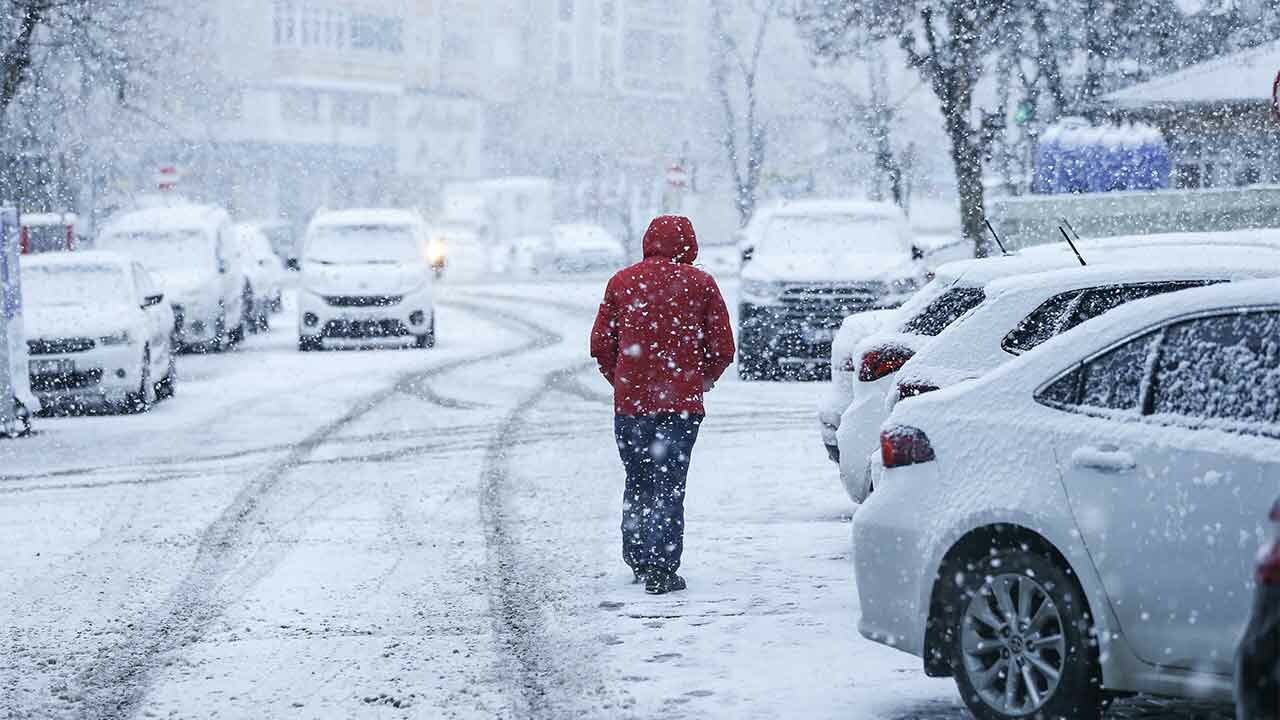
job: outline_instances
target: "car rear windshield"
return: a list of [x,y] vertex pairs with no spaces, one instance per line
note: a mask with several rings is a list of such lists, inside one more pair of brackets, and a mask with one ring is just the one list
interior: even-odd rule
[[972,287],[962,287],[949,290],[930,303],[920,312],[906,321],[902,329],[902,333],[929,336],[936,336],[962,316],[975,308],[985,300],[985,293],[982,288]]
[[71,249],[66,225],[31,225],[23,228],[28,253],[38,253],[67,250]]

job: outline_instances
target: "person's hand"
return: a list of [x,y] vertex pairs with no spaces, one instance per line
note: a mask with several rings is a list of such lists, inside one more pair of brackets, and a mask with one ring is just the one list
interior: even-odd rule
[[715,380],[705,379],[703,381],[703,389],[704,393],[710,392],[715,386]]

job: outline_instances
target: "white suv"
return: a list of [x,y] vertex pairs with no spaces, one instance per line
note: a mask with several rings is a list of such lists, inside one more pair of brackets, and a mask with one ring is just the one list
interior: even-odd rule
[[1231,699],[1234,646],[1249,615],[1256,547],[1268,536],[1264,509],[1275,496],[1280,470],[1280,290],[1271,279],[1210,286],[1133,302],[1070,330],[986,376],[898,404],[881,433],[882,483],[855,516],[853,532],[862,635],[922,657],[929,676],[954,676],[962,698],[979,718],[1045,717],[1098,718],[1106,693],[1141,692]]
[[309,225],[302,254],[299,300],[299,350],[306,351],[322,349],[325,344],[366,344],[377,341],[412,342],[419,348],[434,347],[436,332],[429,231],[423,219],[416,212],[400,210],[350,210],[321,213]]

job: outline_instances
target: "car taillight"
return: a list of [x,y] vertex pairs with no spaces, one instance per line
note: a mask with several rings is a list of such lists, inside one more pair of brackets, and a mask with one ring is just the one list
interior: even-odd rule
[[865,353],[862,358],[859,373],[859,380],[865,382],[875,381],[899,370],[914,354],[913,350],[897,345],[887,345],[878,347]]
[[933,461],[935,455],[927,435],[920,429],[903,426],[893,426],[881,432],[881,442],[882,462],[885,468],[892,468]]
[[1256,573],[1258,582],[1264,585],[1271,586],[1280,585],[1280,540],[1275,540],[1261,553]]
[[914,382],[910,383],[901,383],[897,386],[899,399],[904,399],[924,394],[938,390],[937,386],[925,383]]

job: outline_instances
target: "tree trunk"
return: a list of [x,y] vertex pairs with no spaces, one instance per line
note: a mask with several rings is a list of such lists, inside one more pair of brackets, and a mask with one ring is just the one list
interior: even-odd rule
[[10,45],[0,57],[0,124],[4,120],[9,106],[17,95],[30,67],[34,33],[43,19],[43,14],[47,9],[44,3],[31,0],[22,4],[22,19],[18,36],[12,40]]
[[981,152],[967,118],[968,113],[954,108],[944,116],[956,178],[963,234],[965,239],[973,243],[975,257],[986,257],[992,252],[985,226],[985,193],[983,185],[983,172]]

